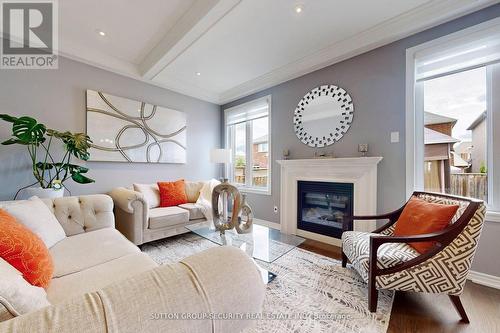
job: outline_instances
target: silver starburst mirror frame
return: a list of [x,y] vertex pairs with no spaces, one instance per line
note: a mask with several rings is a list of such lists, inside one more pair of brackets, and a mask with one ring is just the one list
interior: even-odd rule
[[353,102],[351,97],[343,88],[333,85],[321,85],[308,92],[300,101],[296,107],[293,120],[294,124],[294,129],[297,136],[303,143],[311,147],[315,147],[319,148],[328,146],[340,140],[350,127],[353,120],[354,110]]

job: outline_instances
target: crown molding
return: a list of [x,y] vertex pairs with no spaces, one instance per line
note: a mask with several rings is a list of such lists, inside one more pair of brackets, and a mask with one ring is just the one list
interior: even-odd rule
[[312,72],[390,43],[454,19],[468,14],[499,2],[498,0],[448,0],[444,1],[431,1],[415,9],[402,14],[351,37],[331,45],[320,51],[284,66],[226,91],[219,96],[219,103],[224,104]]

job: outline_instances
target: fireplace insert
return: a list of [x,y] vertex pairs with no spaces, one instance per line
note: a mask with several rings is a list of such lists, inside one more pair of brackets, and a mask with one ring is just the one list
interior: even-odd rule
[[342,233],[342,226],[344,219],[353,215],[353,192],[354,188],[352,183],[323,182],[321,181],[298,181],[298,198],[297,225],[298,229],[337,238],[340,238]]

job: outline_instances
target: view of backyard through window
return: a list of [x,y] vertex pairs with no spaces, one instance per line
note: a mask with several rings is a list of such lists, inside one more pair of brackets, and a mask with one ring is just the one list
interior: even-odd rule
[[424,81],[424,141],[425,146],[424,175],[424,186],[425,190],[473,197],[487,201],[487,141],[486,82],[486,67],[479,68]]
[[[250,186],[257,187],[267,188],[268,184],[269,164],[268,139],[268,116],[256,119],[247,122],[234,125],[234,148],[235,152],[234,175],[234,181],[239,184],[246,184],[246,176],[249,171],[252,180]],[[247,152],[247,140],[248,136],[251,142],[250,151]],[[251,161],[250,167],[247,171],[247,155]],[[249,131],[250,136],[247,135],[247,131]]]

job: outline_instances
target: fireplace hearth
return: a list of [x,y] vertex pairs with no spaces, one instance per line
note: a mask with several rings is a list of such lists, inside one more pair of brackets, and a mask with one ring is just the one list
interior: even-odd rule
[[297,181],[297,227],[298,229],[336,238],[340,239],[342,232],[342,224],[345,219],[353,215],[354,183],[349,183],[314,181]]

